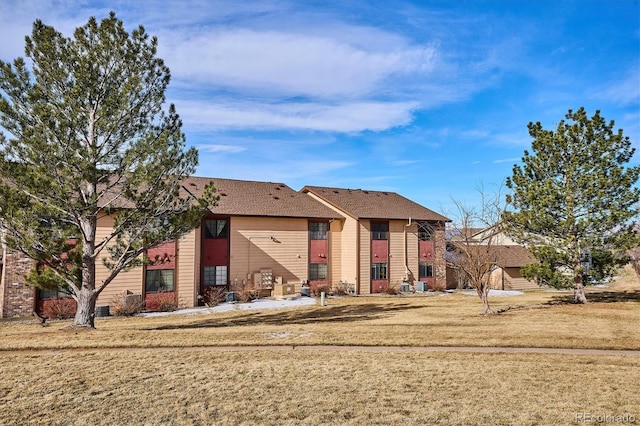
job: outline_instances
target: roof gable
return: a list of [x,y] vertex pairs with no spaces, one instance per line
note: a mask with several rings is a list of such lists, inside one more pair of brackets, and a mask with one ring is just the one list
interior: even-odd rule
[[300,192],[310,193],[323,200],[337,209],[357,219],[409,220],[407,219],[430,221],[450,221],[449,219],[398,194],[394,192],[324,187],[314,186],[305,186]]

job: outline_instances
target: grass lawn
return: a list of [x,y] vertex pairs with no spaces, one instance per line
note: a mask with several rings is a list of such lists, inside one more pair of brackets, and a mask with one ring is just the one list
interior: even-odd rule
[[640,350],[640,283],[628,276],[606,289],[590,289],[588,306],[568,304],[572,293],[536,291],[519,296],[489,298],[499,315],[483,317],[478,296],[460,294],[423,297],[355,297],[328,299],[328,306],[266,311],[236,311],[220,314],[97,319],[95,331],[65,330],[66,322],[56,322],[45,328],[34,324],[0,323],[0,424],[271,424],[275,425],[324,424],[538,424],[542,425],[579,424],[581,419],[633,420],[640,424],[640,356],[518,353],[429,352],[399,349],[384,350],[384,346],[495,346]]

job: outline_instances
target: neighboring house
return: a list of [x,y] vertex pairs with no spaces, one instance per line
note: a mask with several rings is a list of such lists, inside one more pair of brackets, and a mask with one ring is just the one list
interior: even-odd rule
[[520,269],[524,266],[536,262],[536,260],[528,249],[519,245],[496,245],[491,248],[496,251],[497,269],[492,272],[491,277],[491,287],[495,289],[508,290],[520,290],[537,289],[541,287],[534,281],[528,280],[522,276]]
[[[529,250],[509,237],[496,226],[485,228],[469,228],[452,236],[450,244],[470,244],[484,247],[489,246],[488,250],[495,267],[490,276],[491,288],[505,290],[523,290],[540,288],[538,284],[523,277],[520,271],[522,267],[537,261]],[[464,277],[459,276],[455,268],[448,267],[447,272],[447,288],[455,288],[464,285]]]
[[[207,183],[214,181],[220,200],[202,220],[202,225],[180,239],[148,250],[147,255],[152,263],[120,273],[98,298],[97,306],[108,306],[114,299],[128,292],[142,297],[148,306],[157,306],[160,298],[170,297],[182,306],[197,306],[209,289],[222,289],[234,292],[257,288],[265,295],[284,294],[285,290],[299,292],[304,283],[313,288],[349,284],[356,294],[376,293],[404,282],[424,281],[432,288],[445,287],[445,249],[444,224],[448,219],[395,193],[307,186],[298,192],[281,183],[191,177],[184,181],[183,187],[195,196],[201,195]],[[3,252],[4,263],[0,280],[1,317],[30,315],[33,309],[42,310],[48,300],[56,300],[65,296],[57,292],[35,290],[24,285],[24,277],[35,264],[21,255],[5,248]],[[114,219],[106,215],[98,221],[97,240],[109,233]],[[97,282],[106,277],[107,271],[100,261],[97,265]]]

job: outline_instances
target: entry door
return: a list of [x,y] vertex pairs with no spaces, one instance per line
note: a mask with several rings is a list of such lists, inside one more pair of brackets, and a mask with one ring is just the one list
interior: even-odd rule
[[429,240],[425,241],[419,241],[419,276],[418,280],[427,283],[428,289],[433,289],[435,281],[433,272],[434,250],[434,244],[433,240]]
[[389,272],[388,268],[389,250],[389,226],[388,222],[372,222],[371,227],[371,293],[381,293],[386,291],[389,285]]
[[202,267],[201,294],[206,295],[207,289],[211,286],[228,286],[228,274],[229,252],[230,248],[229,241],[229,222],[228,218],[208,218],[203,222]]

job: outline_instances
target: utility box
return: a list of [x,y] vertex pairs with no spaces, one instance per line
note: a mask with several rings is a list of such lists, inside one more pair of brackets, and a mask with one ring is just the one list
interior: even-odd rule
[[421,281],[417,281],[417,285],[416,289],[417,291],[424,292],[428,291],[428,286],[426,282]]
[[296,294],[295,289],[295,285],[293,284],[275,284],[274,287],[273,292],[273,296],[277,297],[281,297],[294,295]]

